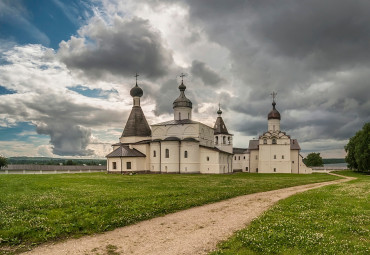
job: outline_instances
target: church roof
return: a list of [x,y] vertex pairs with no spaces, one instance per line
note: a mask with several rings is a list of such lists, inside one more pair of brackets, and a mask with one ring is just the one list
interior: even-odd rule
[[146,157],[146,155],[135,149],[128,148],[130,147],[128,146],[123,146],[123,145],[117,148],[117,149],[110,153],[106,156],[107,158],[112,157]]
[[215,135],[220,134],[229,134],[225,124],[221,116],[217,117],[214,127],[215,132],[214,133]]
[[185,95],[184,91],[186,90],[186,86],[182,82],[180,86],[179,85],[180,95],[173,103],[173,108],[181,107],[185,107],[192,108],[192,103]]
[[272,104],[273,108],[268,115],[268,120],[273,119],[279,119],[280,121],[281,117],[280,114],[276,109],[275,107],[276,103],[275,104],[274,100]]
[[299,150],[301,149],[299,144],[297,140],[295,139],[291,139],[290,142],[290,149],[293,150]]
[[243,148],[233,148],[233,154],[245,154],[249,153],[248,150],[249,149]]
[[250,139],[249,144],[248,150],[258,150],[259,148],[259,140],[251,140]]
[[220,148],[214,147],[210,147],[202,145],[199,145],[199,147],[207,148],[207,149],[220,152],[228,154],[232,154],[231,155],[233,154],[228,152],[218,149]]
[[144,114],[140,106],[133,106],[129,117],[127,121],[124,129],[122,135],[122,137],[127,137],[136,136],[143,137],[147,136],[151,136],[151,130],[148,124]]
[[192,124],[202,124],[202,123],[188,119],[183,119],[181,120],[172,120],[160,123],[154,124],[151,126],[167,125],[171,125]]

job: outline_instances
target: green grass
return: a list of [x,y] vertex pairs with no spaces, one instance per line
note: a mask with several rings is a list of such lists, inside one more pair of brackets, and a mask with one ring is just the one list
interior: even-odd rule
[[320,174],[306,175],[276,174],[247,174],[243,173],[228,175],[118,175],[98,173],[90,174],[31,175],[0,175],[0,253],[4,254],[22,251],[40,243],[101,232],[191,207],[221,200],[240,195],[247,194],[286,187],[336,179],[334,176]]
[[350,182],[328,186],[295,195],[280,202],[251,223],[249,227],[236,233],[228,240],[218,245],[219,249],[211,254],[215,255],[258,254],[370,254],[370,175],[365,175],[348,171],[342,172],[337,173],[359,178]]

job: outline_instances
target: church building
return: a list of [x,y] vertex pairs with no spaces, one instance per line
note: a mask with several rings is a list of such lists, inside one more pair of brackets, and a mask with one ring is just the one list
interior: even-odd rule
[[267,117],[268,130],[260,136],[258,140],[249,140],[249,147],[244,149],[240,148],[233,148],[233,171],[239,171],[257,173],[287,173],[308,174],[312,173],[312,169],[307,167],[303,162],[303,158],[300,154],[300,147],[296,139],[292,139],[284,132],[280,130],[281,114],[277,111],[275,99],[276,93],[272,92],[272,97],[273,95],[272,109]]
[[140,99],[143,94],[143,90],[136,84],[131,90],[130,93],[133,98],[133,107],[121,137],[119,143],[113,144],[113,151],[107,155],[107,168],[108,172],[112,172],[121,173],[134,171],[160,173],[209,173],[216,174],[229,173],[233,172],[232,135],[228,133],[226,126],[221,116],[222,112],[219,109],[217,118],[214,129],[198,121],[192,120],[192,103],[185,95],[186,87],[182,81],[179,87],[180,93],[179,97],[173,102],[174,115],[174,119],[165,122],[154,124],[149,127],[140,105]]
[[192,103],[185,95],[186,87],[182,80],[179,87],[180,95],[173,103],[174,119],[149,126],[144,114],[140,105],[140,99],[143,95],[143,91],[137,84],[136,78],[136,85],[131,89],[130,94],[133,98],[133,106],[130,114],[118,143],[112,145],[114,150],[107,155],[107,172],[112,173],[143,172],[162,173],[191,173],[220,174],[236,172],[275,173],[312,173],[311,169],[305,166],[300,155],[300,147],[296,139],[291,139],[290,136],[280,130],[280,113],[276,110],[275,95],[273,92],[273,108],[268,115],[268,130],[261,135],[258,140],[251,140],[247,149],[233,148],[233,135],[229,133],[222,116],[220,106],[217,112],[218,116],[213,128],[192,119]]

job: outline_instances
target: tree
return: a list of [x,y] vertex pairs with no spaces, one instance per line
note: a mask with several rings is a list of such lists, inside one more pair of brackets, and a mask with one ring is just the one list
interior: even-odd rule
[[305,159],[304,162],[307,166],[323,166],[323,161],[321,155],[320,157],[320,153],[309,153]]
[[0,169],[7,166],[8,164],[8,159],[4,157],[0,156]]
[[370,123],[366,123],[361,130],[358,131],[354,136],[350,138],[348,144],[344,147],[347,154],[345,159],[348,165],[348,168],[363,172],[370,171]]

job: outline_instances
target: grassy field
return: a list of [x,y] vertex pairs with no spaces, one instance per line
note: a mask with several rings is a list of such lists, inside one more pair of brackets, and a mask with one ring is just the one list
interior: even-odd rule
[[357,180],[313,190],[302,193],[281,201],[274,207],[252,222],[250,226],[243,230],[238,232],[229,240],[220,244],[217,252],[210,253],[214,255],[259,254],[370,254],[370,175],[364,175],[347,171],[338,173],[359,178]]
[[336,177],[324,174],[302,175],[280,174],[255,174],[207,175],[111,175],[101,173],[87,174],[31,175],[0,175],[0,253],[4,254],[24,250],[40,243],[106,231],[140,221],[191,207],[221,200],[235,196],[299,185],[336,179]]

